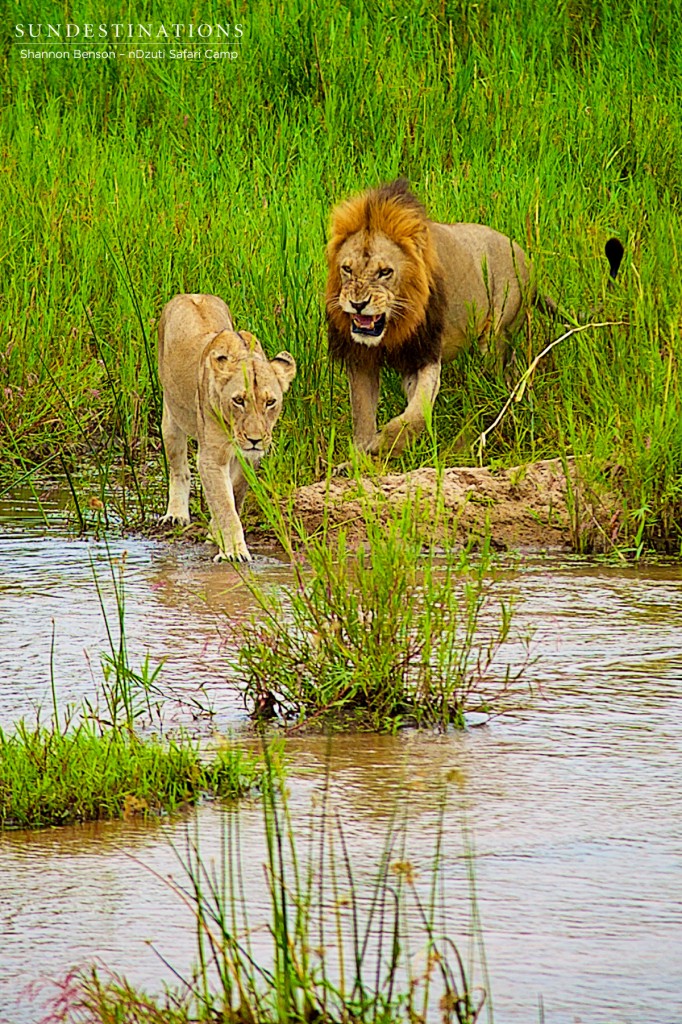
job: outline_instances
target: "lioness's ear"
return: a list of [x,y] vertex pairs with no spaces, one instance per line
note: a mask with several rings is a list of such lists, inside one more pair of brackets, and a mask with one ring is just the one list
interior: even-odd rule
[[292,356],[287,352],[280,352],[269,362],[278,379],[283,392],[287,390],[296,373],[296,363]]
[[239,363],[244,357],[244,345],[241,339],[234,332],[224,331],[212,343],[208,355],[210,366],[219,376],[233,376]]
[[260,342],[256,336],[247,331],[239,331],[238,333],[246,348],[249,352],[265,356]]

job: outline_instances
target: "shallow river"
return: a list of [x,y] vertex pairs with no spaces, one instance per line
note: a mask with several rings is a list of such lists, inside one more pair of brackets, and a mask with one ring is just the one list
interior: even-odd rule
[[[445,894],[455,936],[466,945],[470,911],[463,836],[465,818],[475,847],[475,879],[497,1024],[526,1024],[538,1020],[541,999],[546,1024],[680,1024],[682,1006],[682,567],[600,567],[580,560],[532,557],[509,572],[503,587],[517,596],[515,626],[533,632],[533,661],[525,676],[533,691],[525,710],[460,735],[407,734],[394,738],[336,737],[330,751],[322,738],[299,738],[288,743],[291,801],[296,829],[304,832],[314,794],[322,789],[328,764],[331,802],[340,814],[360,882],[379,856],[397,800],[408,800],[410,854],[419,870],[432,846],[444,776],[456,776],[446,813],[443,869]],[[123,823],[0,835],[0,1023],[31,1024],[40,1020],[52,985],[75,964],[96,960],[153,991],[174,978],[166,963],[185,974],[194,958],[193,921],[163,879],[180,873],[172,844],[182,845],[187,829],[197,829],[204,857],[218,856],[224,814],[207,804],[187,821],[164,827]],[[105,622],[93,579],[96,572],[110,624],[116,621],[108,554],[102,542],[74,540],[18,520],[15,511],[0,522],[0,724],[5,728],[19,717],[35,718],[36,707],[51,708],[51,664],[60,705],[92,696],[101,677],[100,654],[108,646]],[[223,731],[246,724],[244,706],[229,667],[230,623],[250,612],[250,601],[230,568],[212,565],[203,549],[136,540],[111,540],[114,560],[127,550],[125,574],[126,628],[132,662],[164,660],[163,684],[179,696],[176,721],[206,732],[209,721],[191,708],[211,702],[214,726]],[[248,853],[244,874],[250,919],[264,909],[261,807],[248,801],[239,808],[240,843]],[[287,567],[264,557],[254,567],[265,581],[287,582]]]

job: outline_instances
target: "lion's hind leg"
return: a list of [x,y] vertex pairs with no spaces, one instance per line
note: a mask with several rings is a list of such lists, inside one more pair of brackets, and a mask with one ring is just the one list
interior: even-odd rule
[[164,399],[162,421],[162,435],[169,468],[169,493],[167,510],[160,522],[165,523],[173,523],[188,524],[190,520],[189,505],[190,483],[190,471],[187,453],[187,434],[177,423]]

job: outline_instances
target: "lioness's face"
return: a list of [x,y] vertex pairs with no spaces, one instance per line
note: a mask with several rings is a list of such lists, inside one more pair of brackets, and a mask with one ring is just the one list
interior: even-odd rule
[[400,300],[401,280],[405,259],[399,246],[381,233],[375,233],[371,238],[366,231],[360,231],[348,238],[340,248],[337,255],[338,271],[341,283],[337,306],[349,316],[351,336],[357,341],[369,346],[376,346],[381,342],[392,319],[399,319],[402,314],[402,304]]
[[249,340],[240,352],[235,352],[235,335],[228,339],[228,347],[219,342],[210,355],[210,364],[214,409],[245,456],[257,463],[270,446],[273,429],[281,413],[283,396],[295,374],[295,362],[288,353],[282,352],[269,362],[256,339],[244,332],[243,336]]

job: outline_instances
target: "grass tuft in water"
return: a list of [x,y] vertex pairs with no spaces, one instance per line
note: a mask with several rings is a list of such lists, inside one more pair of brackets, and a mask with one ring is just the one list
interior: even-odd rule
[[[177,851],[184,876],[170,884],[194,918],[198,957],[191,976],[160,998],[139,992],[125,980],[93,967],[67,976],[60,991],[63,1024],[202,1024],[209,1021],[236,1024],[411,1024],[436,1019],[443,1024],[475,1024],[487,1000],[487,990],[473,984],[474,952],[463,958],[450,932],[452,922],[442,900],[443,801],[434,833],[433,854],[425,853],[423,835],[416,861],[408,854],[407,819],[394,816],[376,864],[358,863],[351,853],[351,842],[326,793],[311,817],[308,835],[294,828],[281,775],[269,760],[262,800],[265,846],[263,911],[245,905],[238,807],[226,814],[219,860],[204,860],[197,837],[187,832],[185,849]],[[481,939],[474,889],[469,885],[472,918],[465,926]],[[476,958],[487,985],[485,957]]]
[[22,720],[11,730],[0,730],[0,828],[34,828],[97,820],[155,816],[175,812],[205,797],[235,800],[258,786],[264,767],[256,756],[228,743],[209,753],[183,733],[164,739],[139,733],[138,726],[163,725],[164,693],[158,682],[162,666],[152,667],[148,655],[138,670],[130,664],[125,628],[125,554],[116,560],[106,548],[116,608],[116,627],[110,624],[100,580],[92,562],[93,575],[107,631],[110,651],[102,655],[103,678],[96,696],[60,714],[55,676],[53,628],[50,668],[52,704],[50,722],[42,724],[39,712],[34,725]]
[[203,796],[231,799],[243,796],[257,785],[261,772],[256,758],[234,747],[225,747],[209,757],[201,754],[196,745],[183,738],[162,742],[154,738],[142,739],[127,731],[101,730],[89,721],[46,726],[37,721],[34,727],[21,720],[12,732],[0,731],[0,828],[34,828],[120,818],[131,819],[170,813],[195,803]]
[[361,500],[365,544],[352,543],[346,530],[333,531],[323,524],[318,535],[310,537],[290,523],[267,494],[267,485],[251,476],[253,488],[280,541],[291,556],[294,584],[274,591],[263,586],[255,573],[245,573],[243,579],[260,606],[258,616],[236,627],[239,650],[237,668],[246,685],[246,699],[255,718],[279,715],[291,725],[311,724],[390,731],[405,725],[434,727],[463,726],[465,711],[496,711],[515,688],[526,665],[515,669],[502,663],[504,648],[510,637],[512,605],[495,594],[496,581],[490,545],[484,539],[477,548],[424,544],[425,525],[413,502],[396,511]]

